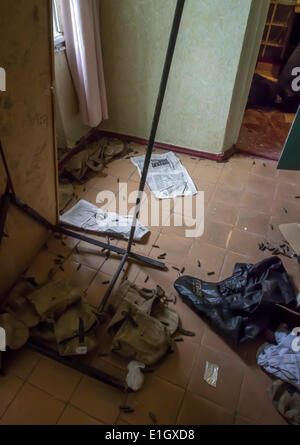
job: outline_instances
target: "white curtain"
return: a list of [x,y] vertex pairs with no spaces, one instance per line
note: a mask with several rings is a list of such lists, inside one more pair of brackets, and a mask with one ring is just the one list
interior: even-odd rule
[[63,26],[65,36],[67,56],[71,72],[77,93],[82,117],[84,123],[92,127],[98,126],[103,120],[108,119],[108,114],[106,93],[104,76],[100,34],[100,28],[99,5],[98,0],[61,0]]

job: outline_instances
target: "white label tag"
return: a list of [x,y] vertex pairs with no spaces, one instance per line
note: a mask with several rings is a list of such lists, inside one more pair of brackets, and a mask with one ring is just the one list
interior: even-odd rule
[[0,67],[0,91],[4,92],[5,90],[6,92],[6,73],[4,68]]
[[79,355],[85,355],[87,354],[88,350],[87,346],[78,346],[76,349],[76,354]]

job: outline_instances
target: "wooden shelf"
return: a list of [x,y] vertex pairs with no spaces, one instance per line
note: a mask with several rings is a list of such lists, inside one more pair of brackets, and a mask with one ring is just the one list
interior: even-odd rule
[[266,25],[269,26],[274,26],[279,27],[288,28],[288,24],[284,22],[272,22],[274,23],[267,22]]
[[267,46],[281,48],[285,47],[284,46],[283,44],[275,43],[276,42],[272,42],[268,41],[270,42],[263,41],[262,44],[262,45]]
[[271,4],[275,5],[279,5],[294,6],[292,5],[296,6],[298,2],[298,0],[291,1],[285,0],[271,0]]
[[273,54],[272,59],[274,63],[278,63],[279,60],[283,60],[286,53],[295,15],[295,9],[298,2],[300,7],[300,0],[289,1],[285,0],[271,0],[270,3],[269,15],[265,30],[265,34],[262,43],[261,56],[260,60],[264,60],[267,54],[272,54],[270,48],[280,48],[280,54]]

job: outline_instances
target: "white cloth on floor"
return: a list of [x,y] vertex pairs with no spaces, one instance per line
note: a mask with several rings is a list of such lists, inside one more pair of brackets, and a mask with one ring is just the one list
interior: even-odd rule
[[283,332],[275,332],[275,338],[278,345],[267,345],[262,353],[258,357],[258,365],[262,366],[266,371],[280,379],[293,385],[300,389],[300,353],[299,348],[300,342],[300,338],[296,336],[294,332],[289,333]]

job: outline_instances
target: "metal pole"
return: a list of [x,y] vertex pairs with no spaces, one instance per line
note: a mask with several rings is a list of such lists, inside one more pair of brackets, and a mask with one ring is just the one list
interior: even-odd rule
[[152,154],[161,113],[163,102],[165,95],[168,80],[173,57],[178,34],[183,11],[185,0],[177,0],[177,3],[174,18],[170,36],[162,77],[153,120],[151,132],[148,145],[142,174],[139,189],[138,197],[136,202],[136,206],[133,218],[133,222],[129,239],[127,252],[130,253],[131,251],[133,241],[136,228],[136,224],[140,211],[141,202]]
[[[23,201],[17,197],[13,197],[13,195],[9,195],[12,203],[23,211],[41,224],[45,226],[48,230],[68,236],[101,248],[107,250],[111,251],[117,254],[123,255],[127,253],[125,250],[113,245],[104,243],[100,241],[72,231],[67,229],[60,225],[53,225],[47,220],[30,207]],[[145,263],[152,267],[158,268],[163,270],[166,267],[164,263],[158,261],[151,258],[145,257],[142,255],[131,253],[130,256],[138,261]]]
[[8,183],[10,190],[14,196],[16,196],[15,193],[13,183],[10,174],[6,159],[2,145],[1,140],[0,141],[0,152],[4,167],[6,172]]
[[44,347],[32,341],[28,341],[26,345],[32,350],[41,354],[62,364],[78,371],[88,376],[105,383],[118,389],[125,392],[127,388],[125,382],[122,381],[102,371],[92,367],[88,366],[81,362],[70,357],[63,357],[59,355],[56,351]]

